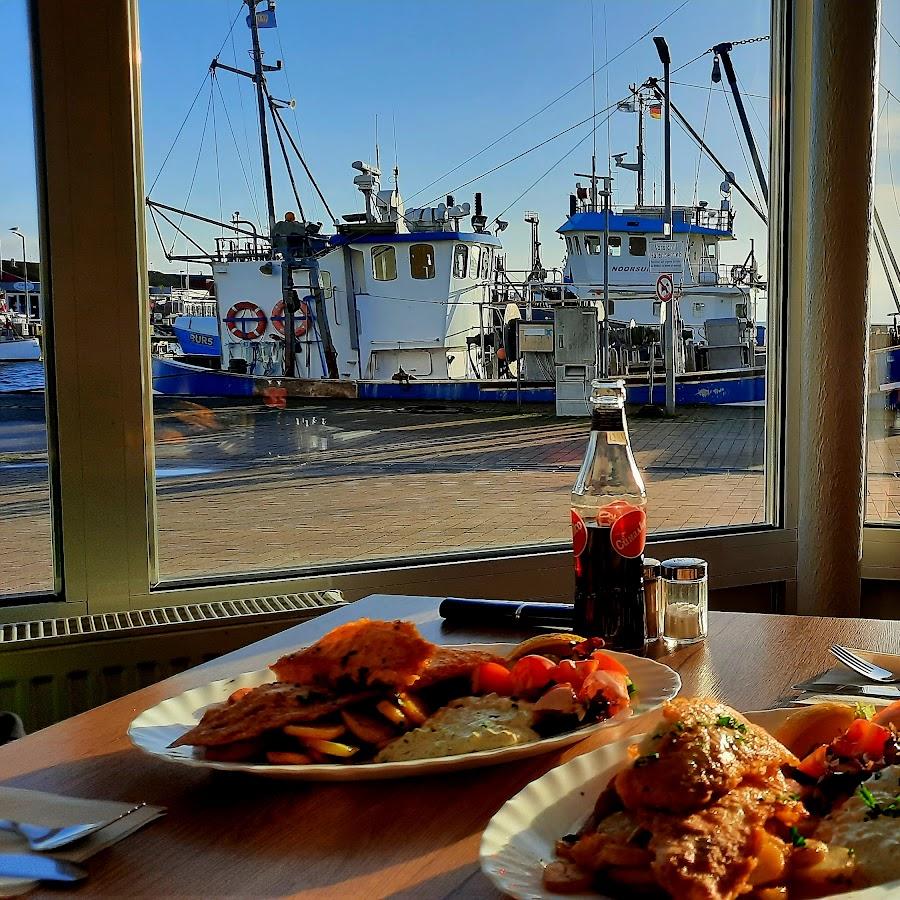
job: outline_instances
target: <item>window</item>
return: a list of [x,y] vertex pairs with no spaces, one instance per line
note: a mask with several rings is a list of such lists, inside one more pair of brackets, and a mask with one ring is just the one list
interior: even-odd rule
[[491,251],[489,247],[484,247],[482,250],[481,277],[483,280],[487,280],[490,275]]
[[435,277],[435,268],[434,247],[430,244],[415,244],[410,246],[410,266],[411,274],[414,279],[430,279]]
[[692,305],[693,314],[696,316],[702,315],[705,308],[705,303],[701,302],[694,302]]
[[466,278],[468,260],[468,248],[463,244],[456,244],[454,251],[454,258],[453,273],[455,278]]
[[653,316],[658,319],[662,313],[662,303],[659,301],[654,301],[652,306],[653,312]]
[[53,513],[50,490],[48,415],[45,392],[45,365],[42,360],[43,324],[40,299],[45,291],[41,276],[42,249],[38,234],[38,210],[33,133],[32,76],[25,0],[15,0],[4,8],[4,45],[8,63],[0,77],[5,125],[16,134],[16,141],[6,141],[0,153],[0,196],[4,197],[0,237],[0,439],[0,542],[4,563],[0,568],[0,606],[15,595],[50,594],[54,589]]
[[481,246],[476,244],[471,246],[469,264],[469,277],[475,279],[478,277],[479,271],[481,252]]
[[575,254],[581,255],[581,248],[580,241],[579,237],[576,235],[572,237],[572,243],[573,249]]
[[737,317],[746,319],[748,314],[748,304],[744,303],[736,303],[735,306],[735,314]]
[[646,256],[647,252],[647,241],[646,237],[633,235],[629,237],[629,254],[632,256]]
[[388,281],[397,279],[396,255],[395,248],[390,245],[379,245],[372,248],[372,264],[374,279],[380,281]]
[[332,277],[329,271],[320,268],[319,275],[320,285],[323,295],[326,299],[330,299],[334,297],[334,291]]
[[598,255],[601,253],[602,243],[602,238],[596,235],[585,235],[584,239],[585,247],[585,252],[590,255]]
[[622,240],[620,236],[609,236],[608,250],[609,256],[618,257],[621,255],[622,245]]
[[706,257],[713,259],[717,256],[717,245],[714,243],[706,243],[705,248]]

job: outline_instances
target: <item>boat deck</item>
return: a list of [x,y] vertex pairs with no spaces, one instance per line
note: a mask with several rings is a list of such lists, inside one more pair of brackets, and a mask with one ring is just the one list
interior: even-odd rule
[[[160,572],[162,579],[353,562],[568,540],[568,496],[584,450],[587,419],[556,419],[552,407],[537,404],[518,411],[508,404],[456,405],[307,401],[287,409],[213,401],[206,405],[176,398],[157,398],[156,420]],[[629,418],[634,448],[647,482],[650,528],[664,531],[757,523],[764,521],[764,416],[761,408],[683,407],[674,419]],[[22,422],[9,410],[0,420],[0,544],[15,565],[7,568],[6,590],[47,590],[50,577],[49,512],[44,451],[34,411]],[[870,442],[867,516],[871,521],[900,522],[900,430],[894,434]]]

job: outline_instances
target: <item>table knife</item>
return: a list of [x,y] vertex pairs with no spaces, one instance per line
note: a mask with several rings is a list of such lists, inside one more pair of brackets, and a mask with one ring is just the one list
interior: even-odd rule
[[839,695],[860,696],[894,700],[900,700],[900,686],[882,685],[857,685],[842,683],[837,684],[821,683],[807,683],[792,685],[793,690],[815,693],[825,693]]
[[69,862],[44,855],[25,853],[14,853],[12,854],[0,854],[0,877],[21,878],[36,880],[72,882],[81,880],[87,877],[87,873],[84,869]]

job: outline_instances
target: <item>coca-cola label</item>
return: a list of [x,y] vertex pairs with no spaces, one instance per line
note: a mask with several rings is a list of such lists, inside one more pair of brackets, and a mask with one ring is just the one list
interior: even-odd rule
[[582,517],[576,510],[572,509],[571,514],[573,537],[573,552],[575,557],[579,557],[587,547],[588,537],[587,527]]
[[617,518],[610,528],[610,540],[614,549],[622,556],[628,558],[635,558],[641,555],[644,549],[646,541],[646,512],[640,508],[632,508]]

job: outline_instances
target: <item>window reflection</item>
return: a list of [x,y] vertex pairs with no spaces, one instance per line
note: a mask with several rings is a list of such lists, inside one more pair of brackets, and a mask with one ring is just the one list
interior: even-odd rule
[[396,255],[395,248],[389,245],[373,246],[372,253],[372,258],[373,274],[375,279],[381,281],[387,281],[397,279]]

